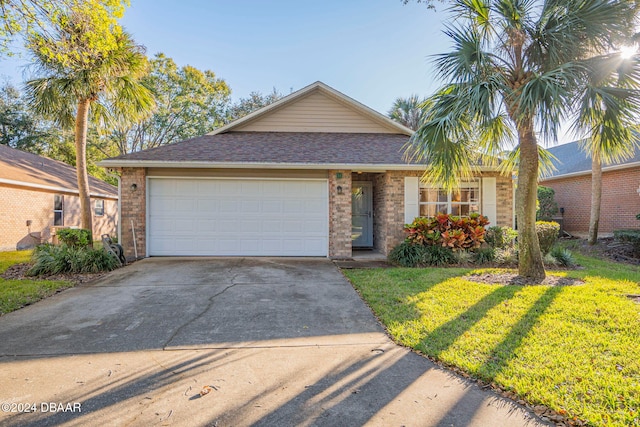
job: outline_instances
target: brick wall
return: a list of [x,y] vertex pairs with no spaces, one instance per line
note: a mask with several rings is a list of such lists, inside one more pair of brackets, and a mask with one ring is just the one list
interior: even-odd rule
[[[53,207],[54,203],[54,195],[59,194],[64,195],[64,226],[71,227],[80,227],[80,204],[77,196],[69,193],[57,193],[44,190],[33,189],[15,186],[0,186],[0,251],[8,251],[30,247],[41,242],[49,242],[51,238],[51,229],[54,223]],[[95,201],[92,197],[93,227],[94,239],[99,239],[101,234],[108,234],[115,235],[117,218],[117,200],[105,199],[105,215],[97,218],[93,209]],[[27,219],[32,221],[30,229],[26,225]]]
[[[347,170],[328,170],[329,192],[329,257],[334,258],[349,258],[352,254],[352,245],[351,232],[352,228],[351,207],[351,171]],[[342,194],[338,194],[337,189],[338,185],[342,187]],[[337,178],[340,173],[342,178]]]
[[[135,231],[135,247],[137,247],[137,254],[139,258],[146,257],[146,168],[121,168],[121,217],[122,225],[121,227],[122,239],[121,243],[125,252],[125,256],[129,259],[135,258],[135,253],[132,226],[132,220]],[[135,191],[131,188],[133,184],[137,185]]]
[[[640,167],[603,172],[602,198],[599,228],[599,233],[612,233],[615,229],[628,228],[640,228],[640,222],[635,217],[640,211],[640,196],[637,191],[640,186]],[[591,174],[541,182],[540,184],[554,189],[556,203],[565,209],[564,218],[564,227],[569,233],[583,234],[588,233],[589,227],[591,200]]]

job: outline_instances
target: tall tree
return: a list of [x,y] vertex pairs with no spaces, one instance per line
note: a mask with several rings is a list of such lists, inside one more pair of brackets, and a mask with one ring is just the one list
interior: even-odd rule
[[100,28],[107,28],[116,23],[117,19],[122,17],[125,7],[129,5],[129,0],[0,0],[0,54],[10,54],[9,45],[17,36],[28,36],[38,33],[49,33],[54,30],[50,24],[61,15],[69,14],[73,10],[91,11],[100,14],[100,25],[97,30],[87,29],[97,37],[93,37],[89,34],[89,44],[94,48],[113,42],[110,37],[104,38]]
[[34,34],[30,37],[29,48],[33,55],[41,77],[27,82],[27,92],[33,108],[40,113],[54,120],[63,127],[73,126],[82,228],[92,230],[92,221],[86,160],[87,134],[90,117],[103,123],[109,122],[116,115],[130,117],[141,117],[150,111],[153,105],[153,94],[138,81],[146,74],[148,64],[143,47],[135,44],[129,35],[115,23],[104,26],[105,15],[111,16],[108,7],[89,9],[83,6],[71,10],[69,14],[56,16],[52,22],[53,31]]
[[425,174],[426,178],[453,188],[460,178],[470,176],[479,157],[488,165],[503,148],[517,138],[520,156],[516,197],[516,211],[519,235],[519,274],[537,280],[544,280],[545,272],[535,226],[539,147],[538,134],[551,140],[556,138],[559,124],[566,117],[581,117],[575,106],[583,96],[603,57],[607,57],[611,47],[632,34],[637,15],[637,2],[622,0],[601,1],[597,0],[454,0],[452,8],[453,18],[445,33],[453,40],[453,51],[438,56],[435,61],[440,78],[450,82],[435,95],[425,124],[414,134],[409,151],[418,158],[429,161],[432,166]]
[[190,66],[178,67],[173,60],[160,53],[151,60],[151,72],[142,79],[143,84],[153,91],[156,101],[156,108],[153,114],[146,119],[135,123],[122,119],[108,137],[117,145],[120,155],[132,152],[155,147],[204,134],[224,124],[225,114],[229,99],[230,90],[225,81],[216,77],[215,72],[208,70],[202,71]]
[[425,110],[428,105],[428,99],[422,99],[417,95],[414,94],[407,98],[400,97],[396,99],[388,113],[388,116],[393,120],[415,131],[424,123],[425,115]]
[[640,78],[639,59],[637,55],[625,57],[615,53],[599,58],[599,65],[591,75],[589,84],[585,89],[582,99],[580,116],[575,124],[578,131],[585,131],[588,137],[581,140],[582,149],[591,155],[592,163],[592,174],[590,219],[588,243],[592,245],[597,244],[602,194],[602,163],[612,163],[630,158],[640,146],[636,135],[631,131],[639,126],[637,120],[640,107]]
[[274,88],[271,92],[265,95],[257,91],[251,92],[247,98],[242,98],[229,108],[227,114],[227,122],[239,119],[249,114],[282,98],[284,96]]

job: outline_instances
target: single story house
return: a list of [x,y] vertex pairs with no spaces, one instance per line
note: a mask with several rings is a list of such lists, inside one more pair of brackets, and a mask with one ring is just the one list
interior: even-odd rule
[[513,183],[510,176],[502,176],[493,169],[482,168],[474,180],[460,183],[460,190],[452,193],[422,183],[420,179],[427,165],[408,160],[403,150],[413,131],[320,82],[316,82],[242,118],[201,137],[105,160],[99,165],[121,171],[121,195],[122,243],[129,258],[135,251],[142,256],[321,256],[335,258],[350,258],[353,248],[371,248],[385,255],[404,238],[403,226],[419,215],[432,215],[440,211],[464,215],[478,211],[489,217],[492,224],[513,226]]
[[[555,189],[555,199],[563,213],[564,228],[567,232],[580,236],[588,234],[590,217],[591,199],[591,157],[581,150],[578,142],[572,142],[547,149],[556,157],[554,164],[556,170],[550,175],[540,180],[540,185]],[[631,228],[640,228],[640,223],[635,216],[640,213],[640,150],[636,150],[634,156],[627,160],[613,164],[603,164],[601,212],[599,226],[599,233],[610,234],[616,229]]]
[[[62,162],[16,149],[0,144],[0,251],[20,250],[30,248],[40,243],[49,242],[58,227],[80,227],[80,207],[76,174],[75,168]],[[118,195],[117,188],[91,176],[89,180],[93,217],[93,234],[98,237],[102,234],[114,234],[116,230]]]

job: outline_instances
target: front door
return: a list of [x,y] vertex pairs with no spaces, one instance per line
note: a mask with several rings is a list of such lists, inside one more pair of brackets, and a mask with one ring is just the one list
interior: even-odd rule
[[362,182],[354,181],[352,184],[352,247],[373,247],[373,227],[372,182]]

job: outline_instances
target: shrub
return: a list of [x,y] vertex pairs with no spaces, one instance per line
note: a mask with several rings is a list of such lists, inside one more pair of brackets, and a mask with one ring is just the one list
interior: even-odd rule
[[557,204],[554,199],[555,194],[555,190],[551,188],[542,186],[537,186],[537,192],[538,208],[536,214],[536,220],[549,220],[553,218],[558,212],[558,208]]
[[414,267],[420,264],[424,258],[425,250],[425,246],[411,243],[406,241],[398,245],[389,253],[388,258],[390,262],[405,267]]
[[555,244],[557,240],[560,229],[560,225],[555,222],[537,221],[535,225],[537,235],[542,253],[545,255],[549,253]]
[[559,246],[555,246],[550,252],[549,255],[554,258],[557,264],[567,267],[572,267],[576,265],[575,261],[571,252],[568,250]]
[[495,249],[502,249],[513,246],[514,242],[517,237],[518,233],[510,227],[493,226],[488,228],[485,235],[485,242],[491,247]]
[[61,243],[73,248],[87,247],[92,244],[92,234],[91,230],[83,229],[59,229],[56,234]]
[[495,262],[501,265],[512,265],[518,263],[518,254],[517,250],[513,247],[509,247],[501,249],[495,249]]
[[457,263],[457,259],[456,256],[451,248],[442,246],[434,245],[429,246],[424,246],[424,256],[421,264],[432,266],[443,266]]
[[75,273],[95,273],[103,271],[110,271],[118,267],[118,261],[111,255],[102,249],[94,249],[87,247],[75,247],[64,244],[57,246],[47,244],[37,246],[32,255],[33,265],[26,274],[33,276],[48,274]]
[[494,262],[496,255],[496,249],[492,247],[486,248],[480,248],[475,252],[474,257],[475,262],[481,264]]
[[456,256],[450,248],[437,245],[426,246],[405,241],[394,248],[390,253],[388,257],[389,261],[404,267],[431,266],[440,266],[454,264],[457,262]]
[[445,214],[440,214],[435,217],[427,218],[423,217],[417,218],[412,223],[405,226],[405,230],[408,234],[407,241],[413,244],[431,246],[444,246],[454,250],[478,248],[484,241],[485,231],[484,226],[489,223],[487,218],[478,214],[472,214],[468,217],[462,217]]
[[632,244],[635,255],[640,255],[640,229],[625,229],[623,230],[614,230],[614,237],[617,241],[624,242]]

